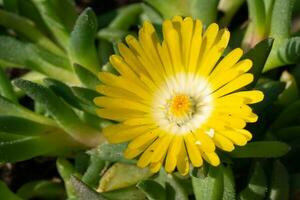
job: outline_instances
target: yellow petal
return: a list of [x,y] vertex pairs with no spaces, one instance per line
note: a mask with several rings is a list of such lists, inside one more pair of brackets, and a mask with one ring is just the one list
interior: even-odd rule
[[152,130],[137,137],[128,144],[128,148],[135,149],[139,148],[144,145],[148,143],[150,141],[155,139],[155,137],[156,139],[159,133],[159,130],[157,129],[153,129],[155,130]]
[[166,158],[165,168],[166,172],[171,173],[175,169],[177,161],[180,148],[180,144],[182,143],[182,136],[177,136],[175,135],[172,141],[168,150],[168,152]]
[[241,88],[247,85],[253,81],[253,75],[249,73],[246,73],[242,75],[230,82],[226,85],[221,88],[212,94],[216,97],[224,96],[225,95]]
[[188,174],[189,170],[189,162],[186,151],[185,146],[183,140],[182,141],[179,148],[180,148],[179,151],[177,163],[177,168],[180,174],[184,176]]
[[197,148],[196,141],[192,134],[191,134],[187,133],[189,134],[184,135],[185,142],[189,157],[193,166],[198,167],[200,167],[203,163],[203,162],[199,149]]
[[217,154],[214,152],[209,153],[203,152],[203,153],[202,155],[205,160],[210,164],[214,166],[218,166],[220,164],[220,160]]
[[150,159],[151,159],[151,162],[155,163],[160,161],[164,159],[168,149],[171,141],[174,136],[173,134],[164,134],[166,135],[162,136],[162,140],[159,146],[157,146],[157,147],[154,151]]
[[223,136],[217,133],[215,133],[213,139],[216,145],[216,146],[225,151],[228,151],[229,152],[233,150],[234,148],[233,144],[230,140]]
[[247,141],[246,137],[239,133],[234,131],[235,130],[229,130],[225,131],[221,131],[218,133],[224,136],[230,140],[235,144],[241,146],[242,146],[246,145]]

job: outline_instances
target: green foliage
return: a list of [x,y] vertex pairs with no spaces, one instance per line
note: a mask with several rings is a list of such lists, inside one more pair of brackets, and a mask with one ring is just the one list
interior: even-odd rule
[[[25,179],[12,191],[4,182],[0,181],[0,199],[9,200],[34,199],[101,200],[187,200],[191,199],[202,200],[253,200],[267,199],[278,200],[295,199],[300,190],[298,161],[300,136],[299,114],[300,102],[299,98],[300,70],[300,40],[298,22],[299,0],[151,0],[121,6],[113,9],[104,6],[105,14],[91,8],[83,9],[72,0],[2,0],[0,13],[0,171],[11,164],[14,170],[23,161],[29,162],[36,161],[42,163],[44,159],[56,159],[56,168],[60,177],[54,177],[30,180]],[[178,15],[201,19],[205,28],[212,22],[218,23],[221,27],[228,26],[232,34],[230,44],[226,52],[237,47],[242,47],[245,53],[242,59],[252,59],[253,65],[249,72],[254,75],[254,80],[246,89],[260,89],[264,94],[264,101],[250,106],[259,117],[257,122],[246,127],[253,135],[252,141],[242,147],[236,146],[232,152],[217,152],[222,163],[217,167],[210,166],[205,162],[201,168],[191,168],[190,174],[183,176],[176,172],[168,175],[163,168],[155,175],[147,168],[138,168],[136,164],[137,160],[128,160],[122,155],[128,144],[108,144],[101,133],[103,128],[115,122],[103,119],[97,116],[94,98],[101,95],[96,91],[96,86],[101,84],[97,76],[99,71],[107,71],[118,74],[109,62],[110,54],[119,54],[116,44],[121,41],[129,34],[136,36],[138,28],[146,21],[151,21],[157,30],[160,40],[163,20]],[[11,67],[24,70],[24,75],[8,77]],[[248,8],[249,17],[244,16]]]

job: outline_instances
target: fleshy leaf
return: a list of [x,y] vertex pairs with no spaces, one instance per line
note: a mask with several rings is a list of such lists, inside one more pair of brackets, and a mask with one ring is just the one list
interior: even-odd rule
[[255,142],[252,142],[243,147],[235,147],[234,151],[231,152],[230,155],[235,158],[273,158],[280,157],[284,155],[289,152],[290,148],[290,146],[285,143],[276,141],[259,141]]
[[289,182],[289,175],[287,170],[285,166],[279,161],[275,161],[273,167],[273,171],[272,171],[270,188],[269,199],[272,200],[278,200],[289,199],[290,188],[289,187],[290,183]]
[[48,111],[53,118],[58,122],[62,129],[63,129],[73,137],[77,141],[88,146],[95,146],[103,141],[104,139],[100,132],[90,127],[81,121],[72,109],[63,101],[58,97],[49,89],[45,87],[29,81],[19,79],[15,81],[14,80],[14,84],[25,92],[32,98],[36,101],[42,103]]
[[128,164],[122,163],[116,163],[111,167],[109,168],[101,178],[99,186],[97,190],[103,192],[124,188],[134,185],[140,181],[148,178],[153,175],[152,174],[148,168],[140,168],[135,165]]
[[141,181],[141,182],[137,184],[137,187],[143,191],[148,199],[151,200],[166,200],[166,192],[164,188],[158,183],[152,180],[144,180],[146,181]]
[[267,190],[267,178],[265,173],[260,163],[258,162],[256,162],[252,171],[252,174],[250,178],[249,182],[247,186],[239,195],[240,199],[243,200],[251,200],[249,199],[263,200],[266,194]]
[[198,172],[197,176],[192,176],[192,182],[195,196],[196,200],[207,200],[205,199],[216,200],[221,199],[223,194],[223,170],[221,166],[217,167],[210,166],[207,175],[203,172],[203,169],[199,169]]
[[95,36],[97,29],[97,19],[94,12],[90,8],[86,8],[81,14],[78,18],[72,32],[69,46],[68,50],[70,58],[73,64],[77,63],[86,68],[95,74],[100,71],[100,65],[99,60],[95,46]]
[[4,199],[7,200],[22,200],[22,199],[11,191],[10,190],[4,182],[0,180],[0,198],[4,200]]

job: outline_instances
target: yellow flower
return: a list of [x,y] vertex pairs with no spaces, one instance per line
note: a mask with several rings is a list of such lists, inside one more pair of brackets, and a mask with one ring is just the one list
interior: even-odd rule
[[154,28],[151,23],[145,22],[139,32],[138,39],[130,35],[126,37],[126,44],[120,43],[118,48],[121,55],[112,55],[109,60],[120,75],[115,75],[108,72],[100,72],[99,77],[103,84],[97,87],[97,91],[104,95],[95,99],[96,105],[100,107],[97,111],[98,116],[115,121],[119,123],[106,127],[103,131],[109,143],[118,143],[129,142],[124,154],[125,158],[132,159],[139,156],[137,164],[140,168],[149,166],[151,171],[156,172],[164,165],[166,171],[170,173],[177,168],[182,175],[189,173],[189,163],[196,167],[202,166],[204,160],[214,166],[219,165],[220,161],[218,156],[215,152],[215,146],[225,151],[232,151],[235,145],[243,146],[252,138],[251,133],[244,129],[247,122],[257,122],[257,117],[248,105],[259,102],[263,99],[263,93],[257,90],[247,91],[240,90],[253,81],[253,75],[247,72],[253,66],[250,59],[239,60],[244,52],[240,48],[234,49],[221,60],[222,54],[228,43],[230,34],[227,29],[219,29],[218,24],[212,23],[202,35],[203,26],[200,20],[194,20],[189,17],[184,18],[177,16],[170,20],[164,21],[162,26],[163,40],[159,39]]

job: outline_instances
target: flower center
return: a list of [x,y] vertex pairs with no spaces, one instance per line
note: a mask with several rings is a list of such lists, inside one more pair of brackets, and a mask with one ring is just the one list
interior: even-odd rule
[[178,74],[174,76],[169,78],[156,94],[154,99],[153,108],[153,115],[159,126],[163,129],[174,134],[185,134],[200,127],[208,118],[210,116],[212,109],[212,98],[210,95],[211,92],[206,80],[200,77],[196,77],[191,74]]
[[180,94],[182,95],[177,95],[171,100],[169,112],[173,115],[177,117],[181,117],[187,115],[191,113],[191,109],[192,103],[190,97],[186,95]]

